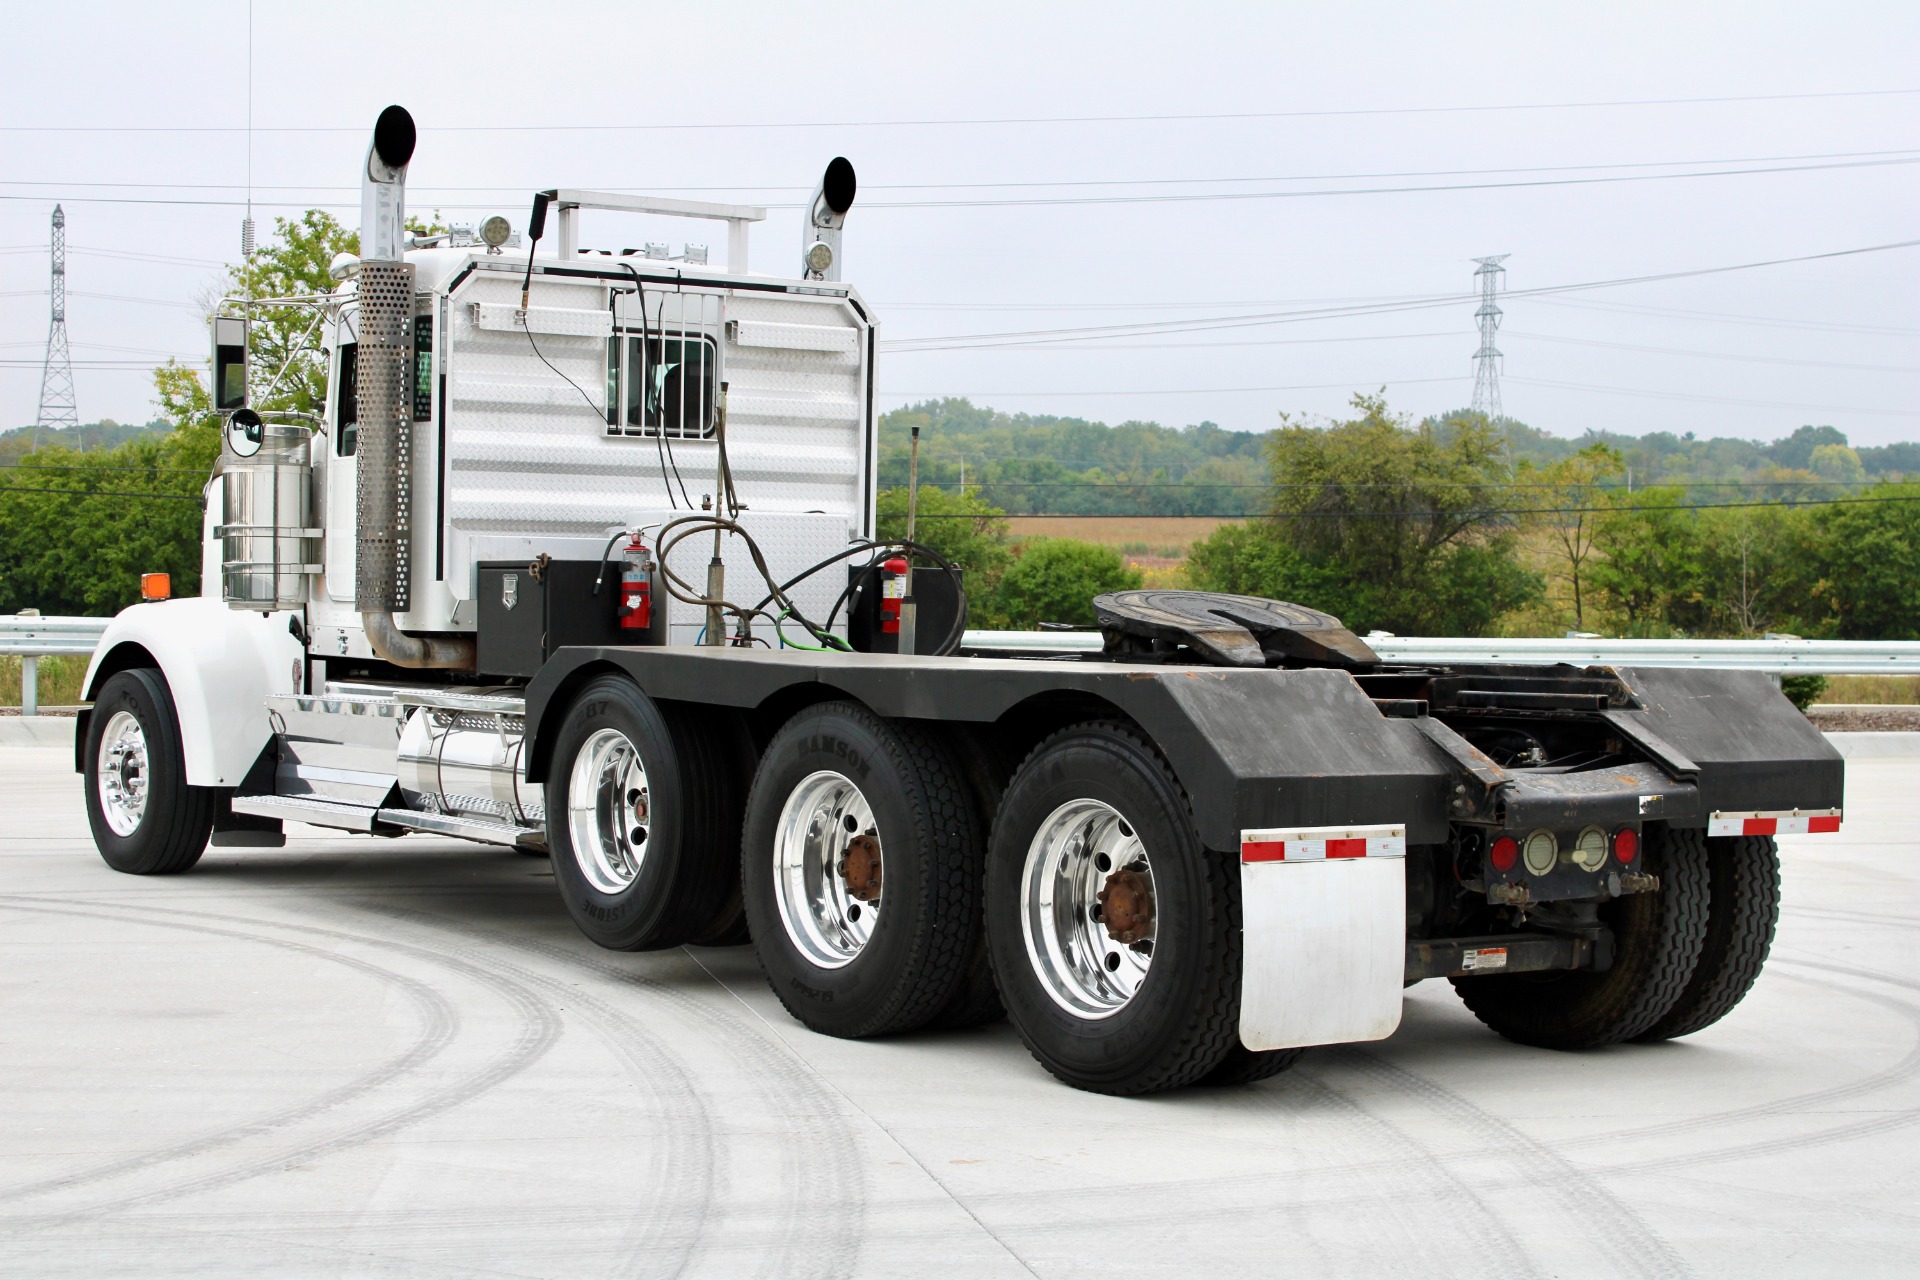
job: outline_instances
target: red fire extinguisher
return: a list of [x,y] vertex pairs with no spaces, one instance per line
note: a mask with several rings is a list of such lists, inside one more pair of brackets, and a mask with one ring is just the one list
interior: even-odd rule
[[883,562],[880,568],[881,595],[880,599],[881,633],[891,635],[899,635],[901,603],[906,593],[909,568],[908,560],[901,557],[894,557]]
[[651,583],[654,567],[652,554],[639,534],[634,534],[623,551],[620,586],[617,602],[618,623],[623,629],[648,630],[652,621]]

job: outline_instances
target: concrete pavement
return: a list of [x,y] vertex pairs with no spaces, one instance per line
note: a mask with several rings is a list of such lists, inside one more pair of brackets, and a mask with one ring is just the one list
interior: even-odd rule
[[572,931],[540,859],[417,836],[382,842],[297,829],[285,850],[213,850],[191,875],[163,880],[116,876],[94,854],[67,752],[0,745],[0,1274],[28,1276],[1111,1276],[1276,1275],[1586,1276],[1912,1275],[1920,1266],[1920,840],[1912,815],[1920,757],[1853,758],[1843,834],[1786,840],[1786,911],[1769,971],[1728,1020],[1686,1041],[1569,1056],[1517,1047],[1481,1029],[1442,981],[1411,989],[1401,1031],[1382,1044],[1316,1051],[1296,1070],[1262,1085],[1126,1101],[1081,1094],[1048,1078],[1007,1027],[852,1044],[813,1035],[786,1018],[744,948],[627,955],[598,951]]

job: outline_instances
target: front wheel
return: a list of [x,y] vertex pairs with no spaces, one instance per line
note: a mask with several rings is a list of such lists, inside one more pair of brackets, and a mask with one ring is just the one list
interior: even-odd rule
[[1158,752],[1127,725],[1096,723],[1063,729],[1037,747],[1012,780],[1000,807],[989,848],[987,878],[988,931],[994,967],[1009,1017],[1037,1060],[1058,1078],[1085,1090],[1122,1095],[1144,1094],[1194,1083],[1221,1066],[1237,1043],[1239,948],[1228,859],[1201,847],[1183,790]]
[[141,875],[178,874],[194,866],[207,846],[217,803],[218,789],[190,786],[186,780],[181,738],[168,684],[160,671],[142,668],[119,672],[108,679],[95,699],[84,751],[87,812],[94,839],[104,861],[118,872]]

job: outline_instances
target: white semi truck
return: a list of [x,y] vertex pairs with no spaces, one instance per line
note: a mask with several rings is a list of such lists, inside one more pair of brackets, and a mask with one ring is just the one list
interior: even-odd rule
[[[381,115],[365,160],[361,257],[335,263],[333,292],[303,299],[234,300],[215,321],[215,391],[227,441],[207,491],[202,595],[129,608],[110,625],[89,670],[75,753],[97,846],[110,867],[136,875],[185,872],[207,847],[278,846],[286,821],[382,836],[453,837],[550,856],[565,908],[594,943],[624,950],[751,942],[780,1001],[815,1031],[854,1038],[1010,1017],[1040,1063],[1073,1086],[1123,1094],[1271,1076],[1312,1045],[1383,1038],[1398,1025],[1403,985],[1446,976],[1481,1020],[1511,1040],[1566,1049],[1687,1035],[1730,1011],[1760,972],[1778,909],[1777,832],[1837,830],[1843,765],[1828,743],[1758,674],[1385,663],[1332,617],[1286,603],[1182,592],[1130,592],[1097,600],[1103,652],[967,651],[963,572],[918,544],[876,537],[875,317],[839,270],[855,175],[836,159],[809,205],[794,275],[753,275],[745,253],[758,209],[557,189],[537,194],[521,247],[506,222],[418,242],[403,229],[413,121],[396,106]],[[255,411],[272,370],[249,368],[248,319],[260,305],[307,307],[330,374],[325,412],[311,419]],[[582,209],[724,221],[729,256],[582,245]]]

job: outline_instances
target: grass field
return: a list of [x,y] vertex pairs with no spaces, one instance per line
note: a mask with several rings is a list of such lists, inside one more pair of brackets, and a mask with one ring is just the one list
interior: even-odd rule
[[1191,543],[1208,535],[1222,524],[1239,522],[1213,517],[1146,518],[1122,516],[1104,517],[1008,516],[1009,531],[1014,538],[1037,536],[1071,538],[1112,546],[1128,555],[1160,559],[1184,559]]
[[1894,675],[1838,675],[1828,677],[1827,687],[1819,699],[1819,704],[1838,705],[1920,705],[1920,676]]
[[[71,705],[78,702],[80,686],[89,659],[84,655],[66,655],[40,658],[38,676],[38,699],[42,706]],[[21,658],[17,656],[0,656],[0,707],[18,707],[21,703]]]

